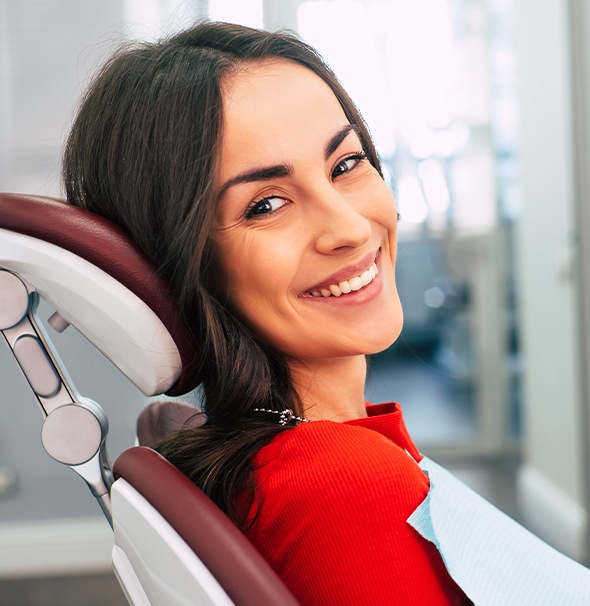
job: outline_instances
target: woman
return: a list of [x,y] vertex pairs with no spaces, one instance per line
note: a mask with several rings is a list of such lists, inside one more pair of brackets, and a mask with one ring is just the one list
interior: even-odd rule
[[386,349],[401,332],[402,313],[394,279],[397,213],[393,197],[382,179],[379,162],[367,128],[349,97],[316,53],[295,37],[258,31],[234,25],[205,23],[163,42],[124,49],[104,66],[84,99],[65,149],[64,172],[68,201],[104,215],[125,227],[174,284],[188,329],[199,335],[205,353],[201,368],[206,424],[168,439],[158,449],[209,495],[246,533],[302,604],[345,604],[454,605],[471,603],[452,579],[436,547],[406,521],[426,500],[430,482],[418,464],[422,458],[404,427],[401,409],[395,404],[366,407],[363,395],[366,371],[365,356]]

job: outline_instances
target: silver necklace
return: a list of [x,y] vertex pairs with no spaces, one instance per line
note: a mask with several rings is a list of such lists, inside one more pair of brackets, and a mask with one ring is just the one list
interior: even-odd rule
[[260,408],[255,408],[251,410],[254,412],[259,412],[268,413],[272,414],[279,415],[279,425],[284,426],[293,421],[294,422],[306,423],[310,421],[309,420],[295,415],[291,409],[280,410],[276,410]]

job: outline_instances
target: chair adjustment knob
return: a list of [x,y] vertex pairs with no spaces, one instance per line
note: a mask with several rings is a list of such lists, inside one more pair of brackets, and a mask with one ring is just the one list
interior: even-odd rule
[[57,461],[70,466],[80,465],[87,462],[94,457],[99,450],[103,441],[103,427],[94,412],[85,407],[78,404],[67,404],[53,409],[46,418],[42,427],[41,436],[43,446],[48,454]]
[[0,270],[0,330],[6,330],[15,326],[20,323],[27,314],[29,309],[29,294],[25,285],[17,275],[5,270]]

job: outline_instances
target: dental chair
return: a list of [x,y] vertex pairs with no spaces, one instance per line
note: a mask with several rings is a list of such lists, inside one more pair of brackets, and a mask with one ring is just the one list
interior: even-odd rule
[[[111,468],[106,449],[108,422],[102,407],[77,392],[50,340],[50,331],[74,326],[147,396],[183,394],[197,387],[200,356],[199,346],[183,327],[169,285],[124,231],[110,221],[55,199],[15,194],[0,194],[0,329],[38,403],[43,419],[41,441],[48,455],[72,469],[85,481],[115,533],[112,554],[113,569],[131,605],[173,606],[177,605],[296,606],[296,601],[263,558],[233,524],[187,477],[151,448],[157,439],[186,425],[202,422],[197,409],[171,401],[159,402],[144,409],[138,420],[138,444],[122,453]],[[46,328],[35,313],[41,297],[55,310]]]

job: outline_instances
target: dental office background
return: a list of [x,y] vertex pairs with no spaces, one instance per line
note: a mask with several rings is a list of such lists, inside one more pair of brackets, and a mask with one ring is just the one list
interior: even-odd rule
[[[373,134],[401,212],[397,280],[405,311],[405,328],[398,343],[372,360],[366,398],[372,401],[395,399],[403,404],[410,430],[423,452],[442,461],[501,463],[510,460],[517,466],[513,495],[526,525],[559,549],[586,564],[590,559],[589,521],[590,501],[590,4],[583,0],[80,0],[0,0],[0,191],[60,196],[60,149],[78,99],[94,69],[123,41],[170,34],[204,17],[271,29],[285,27],[296,31],[323,54],[359,106]],[[39,441],[41,415],[6,347],[0,343],[0,578],[108,571],[112,538],[107,523],[79,478],[46,456]],[[112,423],[108,443],[112,459],[134,442],[135,420],[146,400],[72,328],[54,339],[80,392],[103,405]],[[42,318],[52,311],[42,306]]]

